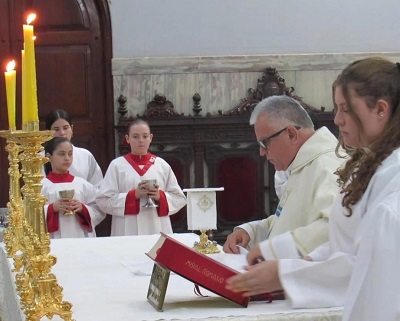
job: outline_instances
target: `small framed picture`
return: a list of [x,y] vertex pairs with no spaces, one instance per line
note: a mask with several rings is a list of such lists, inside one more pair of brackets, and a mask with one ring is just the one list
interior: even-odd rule
[[153,306],[156,310],[162,312],[162,309],[167,289],[170,274],[170,270],[156,263],[154,263],[153,269],[148,290],[147,297],[148,300]]

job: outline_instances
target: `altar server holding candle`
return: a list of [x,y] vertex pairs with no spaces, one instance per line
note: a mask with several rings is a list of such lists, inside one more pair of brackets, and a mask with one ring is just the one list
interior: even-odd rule
[[[50,159],[49,163],[45,164],[47,177],[42,180],[42,195],[48,199],[45,209],[45,213],[48,231],[52,238],[71,238],[92,237],[96,236],[95,231],[95,226],[99,224],[106,216],[98,208],[95,202],[97,190],[94,186],[82,178],[73,176],[68,171],[72,163],[73,157],[73,149],[72,145],[67,138],[59,137],[55,137],[45,144],[45,155]],[[59,194],[62,191],[73,191],[73,195],[72,199],[68,199]]]
[[[137,235],[165,233],[173,233],[169,216],[178,212],[186,203],[186,198],[169,164],[164,160],[148,152],[149,147],[153,137],[148,123],[138,118],[129,125],[126,140],[130,145],[132,151],[128,154],[114,159],[109,166],[103,181],[96,201],[101,210],[112,215],[112,221],[111,236],[124,235]],[[145,207],[149,197],[156,201],[157,207]],[[157,184],[152,188],[144,180],[156,180]]]

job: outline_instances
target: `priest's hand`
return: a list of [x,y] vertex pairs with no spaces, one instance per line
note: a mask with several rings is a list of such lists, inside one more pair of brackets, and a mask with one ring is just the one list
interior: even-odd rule
[[260,250],[260,249],[259,245],[256,245],[255,247],[250,250],[247,254],[246,258],[249,265],[253,265],[258,263],[264,260],[264,259]]
[[243,247],[247,247],[247,246],[250,241],[250,237],[249,235],[244,229],[240,228],[236,228],[230,235],[228,235],[227,239],[224,245],[223,246],[223,251],[226,253],[230,253],[239,254],[239,250],[237,246],[238,245],[242,246]]
[[246,266],[247,272],[238,274],[226,280],[226,288],[234,292],[244,292],[243,296],[247,297],[255,295],[262,294],[273,291],[283,289],[279,279],[278,268],[278,261],[274,260],[269,261],[265,261],[251,266]]

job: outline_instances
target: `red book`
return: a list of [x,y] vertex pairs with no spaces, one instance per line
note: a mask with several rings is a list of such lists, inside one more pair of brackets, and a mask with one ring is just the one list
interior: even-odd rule
[[241,292],[237,293],[231,291],[225,288],[226,279],[240,273],[237,271],[183,244],[163,233],[162,232],[159,240],[147,254],[152,259],[159,264],[194,283],[214,293],[223,297],[244,307],[247,307],[250,298],[243,297]]

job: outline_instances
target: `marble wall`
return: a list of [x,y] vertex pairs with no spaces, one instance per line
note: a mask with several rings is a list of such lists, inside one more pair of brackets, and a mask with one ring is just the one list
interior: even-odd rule
[[321,54],[267,55],[247,56],[151,57],[119,59],[113,59],[112,64],[115,110],[115,123],[119,119],[117,99],[120,95],[124,95],[127,99],[128,116],[134,116],[143,114],[147,104],[158,93],[164,94],[174,105],[177,112],[187,115],[192,114],[193,102],[192,97],[196,92],[200,94],[201,100],[202,116],[208,113],[215,114],[220,110],[225,111],[229,110],[245,97],[249,88],[257,88],[257,79],[261,77],[266,67],[274,67],[285,80],[287,87],[294,87],[296,95],[300,96],[308,104],[318,108],[323,106],[328,110],[332,109],[331,87],[332,83],[341,70],[349,63],[355,60],[373,56],[381,56],[393,61],[400,61],[400,52],[389,52],[387,53],[367,53]]

